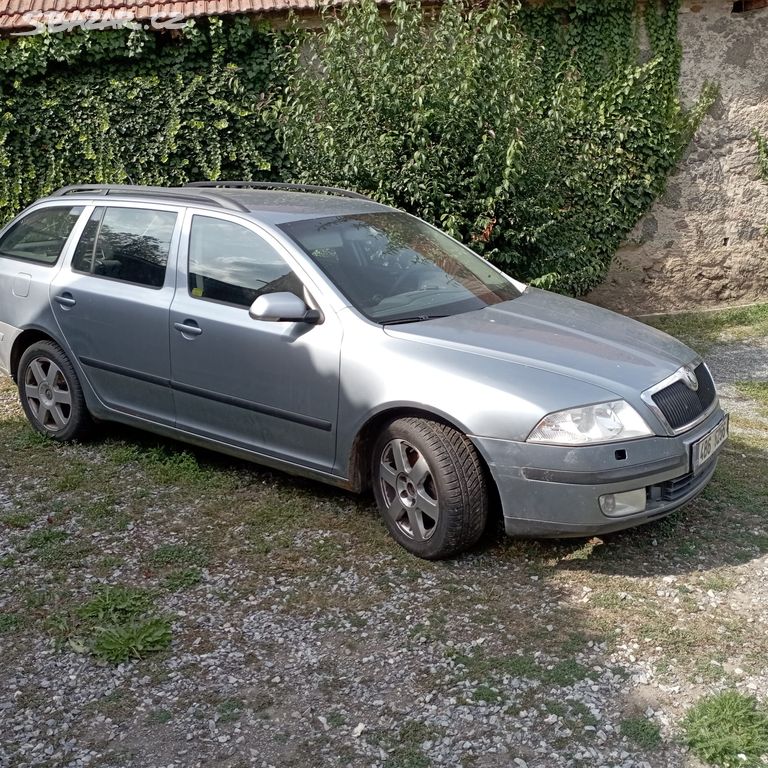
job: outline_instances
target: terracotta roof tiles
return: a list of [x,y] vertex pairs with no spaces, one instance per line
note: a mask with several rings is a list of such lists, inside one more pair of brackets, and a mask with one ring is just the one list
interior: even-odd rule
[[[0,0],[0,32],[4,33],[31,28],[30,17],[45,22],[47,14],[60,14],[58,21],[64,21],[85,18],[84,14],[98,14],[107,17],[129,12],[136,20],[147,20],[155,16],[168,18],[172,14],[180,14],[185,18],[241,13],[284,14],[291,10],[300,11],[312,11],[318,8],[318,0]],[[33,14],[26,18],[24,14]]]

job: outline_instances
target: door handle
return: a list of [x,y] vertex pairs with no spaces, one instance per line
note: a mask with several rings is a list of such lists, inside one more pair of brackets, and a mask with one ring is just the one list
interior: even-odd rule
[[174,328],[185,335],[192,336],[198,336],[202,334],[202,330],[194,321],[188,320],[184,322],[174,322]]
[[63,307],[68,308],[75,306],[76,302],[75,298],[71,294],[67,292],[62,294],[55,296],[55,301]]

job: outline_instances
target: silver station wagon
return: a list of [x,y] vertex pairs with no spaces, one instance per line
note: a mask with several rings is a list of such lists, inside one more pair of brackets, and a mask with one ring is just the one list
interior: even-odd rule
[[708,368],[695,352],[669,336],[614,313],[520,284],[424,221],[351,192],[320,187],[214,181],[178,188],[82,186],[64,188],[28,208],[0,232],[0,369],[16,381],[25,413],[35,430],[61,441],[81,437],[93,419],[121,422],[353,490],[372,490],[389,532],[404,548],[421,557],[440,559],[476,543],[492,509],[499,506],[509,535],[580,536],[614,531],[664,516],[699,494],[711,478],[729,427]]

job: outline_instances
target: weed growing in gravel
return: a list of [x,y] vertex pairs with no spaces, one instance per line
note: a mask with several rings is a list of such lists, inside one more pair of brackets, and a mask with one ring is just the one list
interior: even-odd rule
[[574,716],[582,726],[596,726],[599,722],[587,705],[580,701],[576,700],[569,700],[568,703]]
[[171,641],[171,628],[167,619],[159,617],[152,617],[126,624],[117,624],[105,627],[98,627],[90,649],[95,655],[105,661],[117,664],[132,658],[142,659],[146,654],[163,650],[169,646]]
[[114,586],[101,588],[94,597],[85,603],[52,617],[47,623],[60,642],[81,653],[90,652],[103,661],[118,663],[133,658],[141,659],[147,654],[165,649],[171,642],[170,622],[165,618],[151,614],[153,603],[152,595],[145,590],[129,587]]
[[556,663],[551,669],[542,669],[539,676],[542,681],[552,685],[563,686],[567,686],[584,679],[590,677],[590,670],[583,665],[572,659],[567,659]]
[[328,715],[327,720],[330,727],[338,728],[346,723],[346,719],[341,713],[337,711],[333,711]]
[[204,552],[196,547],[184,544],[169,544],[167,545],[161,545],[145,556],[145,561],[154,567],[205,565],[208,559]]
[[737,766],[751,768],[766,764],[762,761],[768,754],[768,711],[760,707],[755,698],[733,691],[726,691],[703,698],[690,709],[682,724],[685,741],[698,758],[720,768],[731,768]]
[[60,544],[67,539],[67,533],[62,529],[44,528],[33,532],[28,535],[25,541],[26,547],[42,551],[52,548]]
[[202,579],[202,572],[197,568],[193,567],[180,570],[176,570],[166,575],[163,585],[169,592],[176,592],[196,585],[200,583]]
[[245,705],[243,700],[235,698],[229,698],[224,700],[217,706],[218,720],[221,723],[226,723],[233,722],[239,719],[243,712]]
[[395,740],[390,733],[383,740],[382,746],[389,747],[390,754],[384,764],[384,768],[428,768],[432,764],[420,746],[425,742],[433,742],[442,737],[444,730],[439,727],[431,727],[418,721],[411,720],[405,722],[400,729],[399,733]]
[[52,484],[53,489],[58,492],[64,492],[77,490],[83,487],[86,483],[88,479],[88,464],[82,461],[71,461],[64,465],[61,471]]
[[100,625],[112,623],[125,623],[147,612],[152,607],[152,597],[147,591],[130,587],[115,586],[103,588],[90,600],[81,606],[77,611],[79,616]]
[[4,612],[0,614],[0,634],[9,633],[18,629],[23,623],[22,617],[18,614]]
[[472,694],[473,701],[482,701],[490,703],[495,703],[501,699],[498,689],[497,689],[485,684],[481,684],[475,688]]
[[161,725],[166,724],[173,719],[172,713],[166,709],[161,708],[152,711],[147,715],[147,724],[157,724]]
[[649,750],[659,746],[662,740],[659,725],[642,716],[638,717],[631,717],[623,719],[620,724],[621,733],[638,746],[643,749]]
[[24,548],[32,552],[39,561],[45,566],[58,567],[64,566],[73,567],[79,567],[85,565],[85,559],[94,549],[89,541],[79,541],[69,542],[66,531],[56,528],[45,528],[29,533],[24,542]]
[[11,528],[15,528],[22,529],[28,527],[35,519],[34,515],[26,513],[17,512],[4,515],[1,520],[3,524]]
[[513,655],[506,657],[493,657],[478,652],[474,655],[456,654],[453,657],[455,663],[465,667],[470,676],[482,677],[495,673],[501,675],[505,675],[535,679],[539,677],[541,669],[534,660],[527,656]]

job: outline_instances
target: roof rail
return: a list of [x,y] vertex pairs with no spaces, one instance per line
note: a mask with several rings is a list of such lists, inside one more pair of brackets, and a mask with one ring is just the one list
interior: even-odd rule
[[163,188],[128,185],[85,184],[83,185],[71,185],[63,187],[51,193],[50,197],[55,197],[81,193],[97,195],[122,195],[166,199],[170,201],[198,204],[202,202],[215,205],[222,208],[239,211],[249,211],[247,207],[225,195],[217,195],[214,190],[197,194],[183,188]]
[[352,198],[372,201],[372,198],[357,192],[340,188],[321,185],[285,183],[281,182],[241,181],[206,181],[185,183],[184,187],[203,188],[225,188],[248,189],[266,189],[285,190],[305,192],[319,192]]

